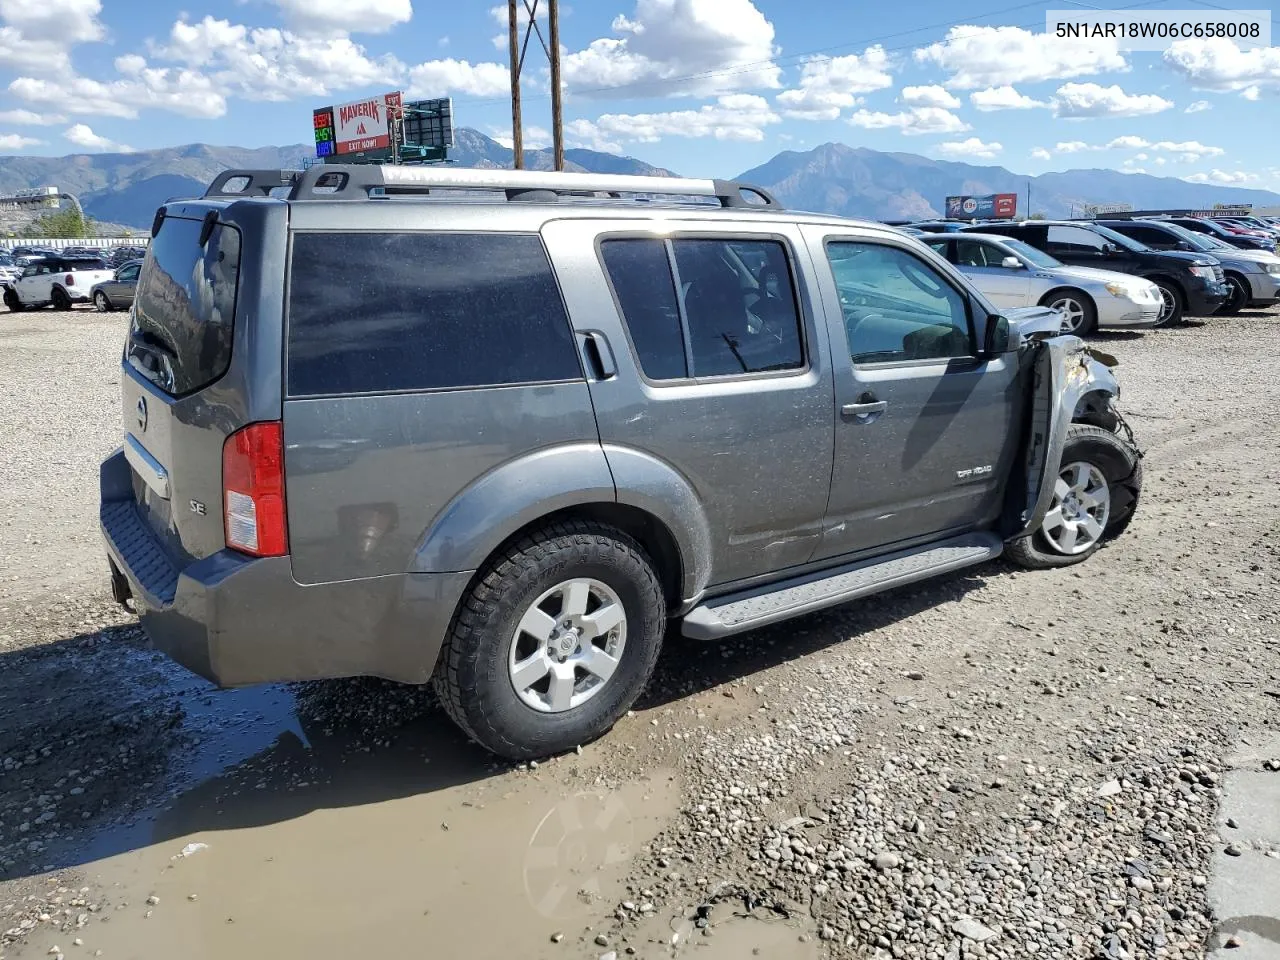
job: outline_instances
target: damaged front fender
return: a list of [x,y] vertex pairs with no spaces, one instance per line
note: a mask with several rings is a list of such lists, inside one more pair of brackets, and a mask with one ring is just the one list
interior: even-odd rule
[[1014,539],[1026,535],[1038,528],[1050,506],[1069,427],[1073,421],[1090,411],[1103,414],[1120,394],[1120,387],[1113,372],[1118,363],[1114,357],[1089,347],[1076,336],[1061,335],[1023,341],[1019,360],[1029,377],[1030,407],[1022,461],[1025,483],[1011,485],[1005,528],[1006,539]]

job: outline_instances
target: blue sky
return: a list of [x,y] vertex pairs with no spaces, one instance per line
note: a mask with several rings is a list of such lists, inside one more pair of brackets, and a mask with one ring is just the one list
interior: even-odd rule
[[[1108,41],[1070,47],[1043,34],[1044,10],[1129,5],[987,0],[835,3],[828,0],[561,0],[568,144],[624,152],[690,175],[734,175],[786,149],[803,150],[827,141],[1005,166],[1022,173],[1097,166],[1222,183],[1280,189],[1275,116],[1280,100],[1280,47],[1241,50],[1228,40],[1185,40],[1162,52],[1124,52]],[[0,0],[0,153],[53,154],[150,148],[192,142],[254,146],[311,140],[311,108],[388,90],[403,89],[410,97],[453,96],[458,124],[510,139],[504,7],[482,0],[236,0]],[[525,79],[526,142],[546,143],[550,110],[544,58],[531,51]],[[1221,11],[1207,0],[1148,0],[1141,8]]]

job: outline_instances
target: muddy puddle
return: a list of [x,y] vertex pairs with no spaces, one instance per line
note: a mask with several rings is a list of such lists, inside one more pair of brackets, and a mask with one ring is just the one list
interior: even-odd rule
[[56,946],[67,957],[210,960],[229,957],[320,960],[369,954],[453,957],[594,958],[606,952],[593,939],[624,895],[619,882],[637,854],[666,824],[679,803],[679,785],[670,770],[619,783],[596,768],[598,751],[564,757],[531,771],[500,764],[470,744],[414,689],[361,681],[219,691],[177,673],[151,691],[181,701],[182,742],[150,807],[49,850],[52,861],[90,891],[72,913],[84,922],[71,932],[39,925],[27,943],[8,946],[8,957],[44,957]]

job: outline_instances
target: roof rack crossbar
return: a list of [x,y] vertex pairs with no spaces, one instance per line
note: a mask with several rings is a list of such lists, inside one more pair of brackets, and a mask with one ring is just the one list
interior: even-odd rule
[[[318,164],[284,181],[293,184],[289,199],[365,199],[369,197],[428,195],[434,190],[495,191],[511,201],[551,202],[562,196],[630,195],[716,199],[724,208],[782,209],[779,201],[763,188],[734,181],[647,176],[496,169],[477,169],[434,166],[417,166]],[[210,189],[211,193],[229,174],[252,175],[255,171],[234,171],[221,175]],[[280,171],[282,177],[292,172]]]

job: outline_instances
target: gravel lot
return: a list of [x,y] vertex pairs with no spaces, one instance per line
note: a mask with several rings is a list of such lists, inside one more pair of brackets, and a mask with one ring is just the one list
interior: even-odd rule
[[[366,680],[217,693],[148,650],[138,630],[110,604],[96,528],[96,463],[118,440],[119,317],[74,313],[0,314],[0,955],[171,956],[159,934],[183,937],[195,930],[208,955],[345,956],[353,949],[396,951],[432,939],[442,956],[1200,957],[1223,940],[1205,898],[1211,858],[1233,840],[1219,835],[1215,817],[1227,756],[1280,733],[1280,311],[1247,313],[1144,335],[1099,337],[1099,346],[1121,358],[1122,405],[1147,453],[1144,501],[1130,530],[1083,567],[1045,573],[1017,571],[1001,562],[718,644],[671,643],[652,692],[605,740],[536,768],[498,765],[460,741],[421,691]],[[578,853],[550,842],[549,871],[570,878],[576,912],[547,906],[566,879],[529,884],[549,823],[520,812],[555,809]],[[146,902],[187,865],[170,859],[194,836],[221,873]],[[250,917],[242,889],[254,890],[265,865],[292,873],[270,874],[273,893],[306,887]],[[563,802],[589,790],[614,799],[626,816],[564,814]],[[530,902],[493,925],[493,897],[457,894],[471,884]],[[402,848],[420,841],[451,869],[425,871],[402,862]],[[345,864],[333,877],[315,862],[294,863],[300,846]],[[610,867],[588,881],[576,866]],[[625,822],[627,843],[608,841]]]

